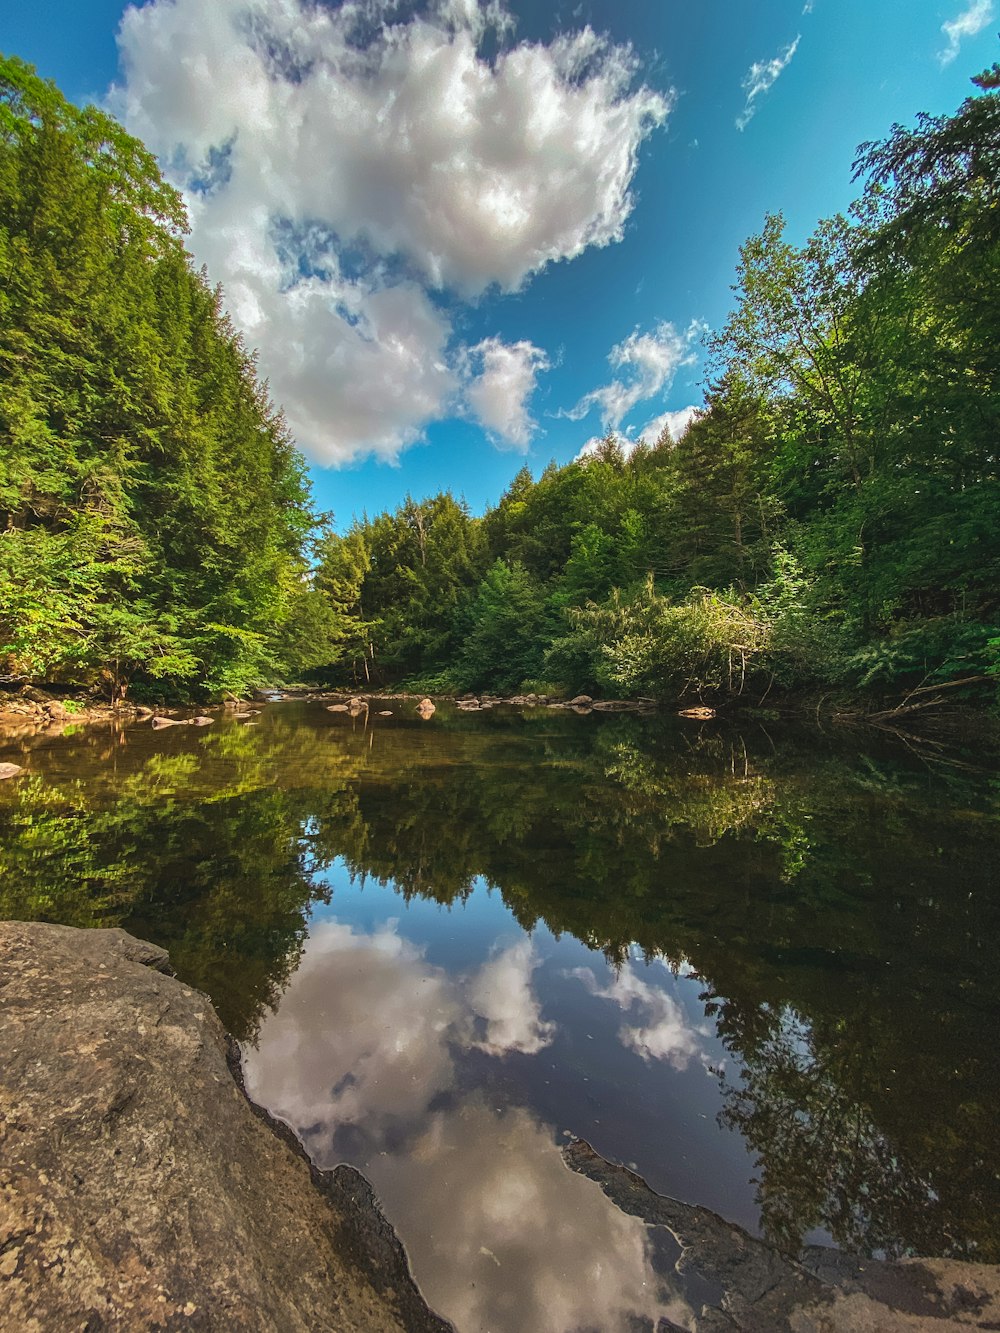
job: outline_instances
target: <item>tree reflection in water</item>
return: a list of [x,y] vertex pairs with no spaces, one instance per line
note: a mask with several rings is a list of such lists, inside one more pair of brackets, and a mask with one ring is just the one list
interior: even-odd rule
[[[479,878],[495,888],[521,927],[569,934],[621,967],[634,952],[693,971],[727,1052],[725,1123],[743,1135],[757,1161],[762,1226],[789,1249],[814,1227],[858,1251],[921,1252],[1000,1260],[1000,1142],[994,1117],[1000,1089],[989,1038],[1000,1004],[995,958],[1000,926],[996,876],[1000,843],[995,782],[973,770],[928,767],[908,754],[805,734],[712,726],[688,732],[670,721],[576,717],[549,712],[454,715],[444,707],[428,726],[401,709],[384,721],[331,716],[316,705],[270,707],[254,730],[224,719],[209,731],[129,729],[118,737],[85,732],[29,751],[27,777],[0,789],[0,913],[83,925],[116,925],[168,947],[180,976],[209,992],[229,1029],[251,1042],[293,977],[309,933],[311,909],[330,895],[325,870],[338,859],[360,880],[393,885],[402,900],[461,905]],[[516,988],[534,965],[527,944],[521,954],[495,961],[504,971],[462,993],[474,1023],[467,1040],[486,1053],[514,1037],[543,1050],[549,1020],[539,1012],[522,1028]],[[404,1031],[409,1008],[399,995],[388,1028]],[[434,1152],[425,1126],[410,1149]],[[484,995],[513,997],[489,1014]]]

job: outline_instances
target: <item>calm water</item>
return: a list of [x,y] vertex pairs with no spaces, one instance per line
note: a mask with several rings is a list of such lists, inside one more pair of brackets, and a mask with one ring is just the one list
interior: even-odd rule
[[295,1128],[318,1165],[350,1161],[369,1174],[431,1304],[465,1330],[650,1329],[660,1313],[685,1326],[704,1293],[672,1272],[676,1246],[610,1206],[596,1186],[564,1168],[558,1146],[572,1133],[639,1171],[656,1190],[705,1205],[789,1248],[816,1238],[862,1252],[949,1254],[1000,1262],[1000,1126],[995,1036],[1000,1007],[1000,781],[973,759],[808,732],[538,711],[459,715],[444,707],[427,723],[399,702],[391,718],[353,719],[308,703],[281,703],[246,723],[222,716],[211,729],[88,731],[2,752],[30,770],[0,787],[0,915],[81,925],[116,925],[168,947],[179,976],[209,992],[226,1024],[243,1042],[249,1091]]

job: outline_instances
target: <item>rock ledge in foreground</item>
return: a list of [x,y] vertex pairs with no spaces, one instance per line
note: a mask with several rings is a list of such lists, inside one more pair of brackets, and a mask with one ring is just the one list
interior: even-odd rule
[[410,1276],[403,1251],[362,1175],[347,1167],[321,1173],[309,1164],[291,1134],[247,1100],[226,1059],[238,1069],[238,1057],[206,997],[169,976],[167,954],[118,930],[81,930],[45,924],[0,923],[0,1327],[40,1333],[52,1330],[304,1330],[445,1330],[451,1326],[429,1311]]

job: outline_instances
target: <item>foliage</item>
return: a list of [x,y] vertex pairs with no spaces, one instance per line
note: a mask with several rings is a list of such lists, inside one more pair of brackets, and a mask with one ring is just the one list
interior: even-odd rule
[[311,523],[302,464],[246,350],[223,310],[221,293],[193,268],[181,244],[186,221],[180,197],[162,178],[152,155],[110,118],[91,107],[79,111],[17,59],[0,60],[0,414],[0,659],[8,673],[104,686],[116,698],[135,680],[176,690],[184,681],[201,690],[243,688],[274,671],[277,657],[289,655],[292,616],[304,571],[303,544]]
[[1000,147],[1000,66],[975,79],[977,91],[952,117],[926,117],[859,151],[866,192],[848,214],[823,221],[801,247],[791,243],[777,215],[741,248],[733,313],[709,343],[711,370],[704,409],[677,442],[668,435],[625,451],[612,435],[586,457],[534,477],[525,467],[483,520],[441,517],[456,505],[447,494],[359,524],[343,542],[363,545],[371,562],[360,571],[347,615],[357,617],[384,680],[412,674],[482,689],[515,689],[540,674],[564,689],[714,698],[821,684],[888,695],[926,683],[970,682],[961,689],[989,699],[993,688],[970,678],[996,675],[995,641],[1000,617],[1000,454],[1000,319],[995,298],[1000,269],[996,198]]
[[302,463],[215,291],[183,253],[184,208],[145,148],[97,109],[77,110],[18,60],[0,64],[0,668],[9,673],[129,690],[218,691],[308,673],[370,686],[406,680],[506,692],[543,677],[557,688],[715,698],[820,684],[897,696],[926,682],[993,699],[1000,603],[1000,341],[997,183],[1000,158],[1000,66],[977,76],[975,93],[951,116],[926,116],[859,151],[862,198],[796,246],[775,214],[741,249],[732,315],[711,340],[706,405],[684,434],[626,448],[613,436],[568,466],[521,472],[481,520],[447,491],[314,538]]

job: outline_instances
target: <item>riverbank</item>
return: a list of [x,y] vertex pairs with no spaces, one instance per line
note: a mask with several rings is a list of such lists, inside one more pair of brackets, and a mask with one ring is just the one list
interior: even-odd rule
[[[310,1165],[293,1134],[245,1097],[237,1045],[227,1038],[207,997],[170,976],[166,951],[119,931],[11,922],[0,925],[0,1038],[6,1055],[0,1077],[3,1148],[0,1195],[0,1323],[25,1330],[77,1327],[129,1330],[444,1330],[451,1327],[429,1310],[411,1278],[403,1250],[362,1175],[349,1166],[323,1172]],[[637,1176],[577,1140],[564,1150],[565,1165],[597,1183],[616,1208],[676,1237],[682,1248],[677,1272],[698,1278],[708,1298],[688,1326],[696,1333],[816,1333],[835,1328],[842,1333],[932,1333],[945,1328],[995,1328],[1000,1318],[1000,1268],[941,1260],[859,1261],[815,1245],[793,1260],[710,1211],[656,1194]]]
[[115,929],[84,931],[50,924],[0,923],[0,1041],[5,1052],[0,1075],[0,1326],[27,1331],[72,1328],[131,1330],[445,1330],[450,1326],[430,1312],[409,1275],[404,1253],[362,1175],[347,1166],[326,1173],[313,1169],[291,1136],[248,1100],[232,1073],[232,1048],[208,998],[172,978],[166,952]]

